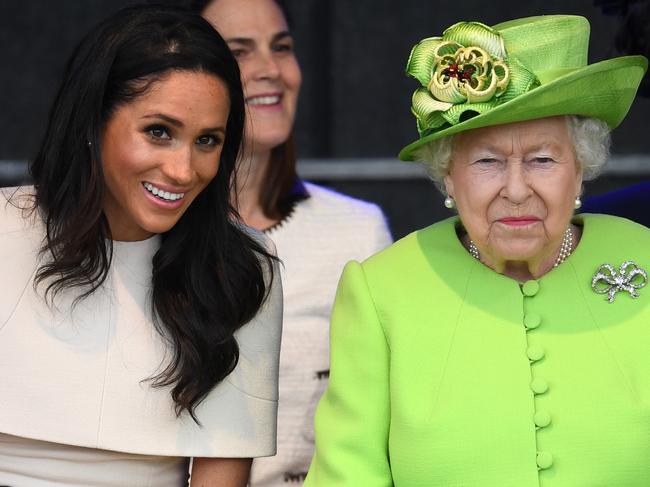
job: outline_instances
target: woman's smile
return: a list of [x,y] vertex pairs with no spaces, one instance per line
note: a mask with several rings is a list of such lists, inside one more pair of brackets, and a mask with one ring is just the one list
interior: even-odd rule
[[184,204],[182,200],[185,195],[185,192],[178,192],[165,190],[163,185],[157,185],[147,182],[143,182],[142,185],[148,199],[158,206],[163,207],[161,208],[175,209]]
[[261,94],[250,96],[245,99],[247,105],[255,109],[268,110],[276,110],[282,108],[282,93],[264,93],[266,94]]

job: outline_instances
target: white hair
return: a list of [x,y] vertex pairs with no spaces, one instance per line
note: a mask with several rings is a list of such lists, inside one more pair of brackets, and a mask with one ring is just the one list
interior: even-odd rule
[[[605,122],[598,119],[572,115],[566,117],[576,156],[576,160],[582,172],[582,177],[584,181],[596,178],[609,158],[611,143],[611,131]],[[448,173],[452,155],[454,135],[450,135],[425,144],[413,152],[414,160],[425,164],[428,174],[442,193],[446,194],[444,183],[444,178]]]

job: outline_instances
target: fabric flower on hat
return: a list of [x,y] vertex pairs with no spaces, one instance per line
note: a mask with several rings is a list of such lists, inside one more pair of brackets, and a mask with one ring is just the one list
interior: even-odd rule
[[412,111],[417,119],[420,135],[446,125],[454,125],[476,114],[482,113],[538,85],[535,75],[512,56],[508,57],[502,36],[491,28],[479,22],[460,22],[445,30],[443,36],[424,39],[412,49],[406,68],[407,74],[419,80],[422,85],[412,96]]

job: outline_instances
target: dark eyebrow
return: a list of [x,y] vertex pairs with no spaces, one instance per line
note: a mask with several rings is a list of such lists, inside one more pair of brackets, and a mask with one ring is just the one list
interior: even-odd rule
[[292,37],[289,31],[283,31],[278,33],[273,36],[272,41],[275,42],[279,40],[281,40],[288,37],[290,38]]
[[242,44],[248,46],[253,46],[255,42],[251,39],[247,38],[230,38],[225,40],[228,43],[235,43]]
[[[235,43],[242,44],[248,46],[252,46],[256,43],[253,39],[244,37],[234,37],[226,39],[226,43]],[[286,31],[282,31],[275,34],[272,38],[272,42],[276,42],[283,39],[288,37],[291,38],[290,32]]]
[[213,133],[218,132],[225,135],[226,131],[224,127],[216,127],[212,128],[208,128],[204,129],[204,132],[207,133]]
[[179,128],[184,126],[183,122],[167,115],[160,113],[156,113],[152,114],[148,114],[143,116],[142,118],[146,119],[153,118],[158,118],[163,120],[174,126]]
[[[155,118],[163,120],[174,126],[178,128],[184,127],[184,123],[181,121],[167,115],[160,113],[155,113],[151,114],[148,114],[141,117],[145,119]],[[208,128],[204,129],[203,132],[220,132],[224,134],[226,133],[225,127],[219,126],[218,127]]]

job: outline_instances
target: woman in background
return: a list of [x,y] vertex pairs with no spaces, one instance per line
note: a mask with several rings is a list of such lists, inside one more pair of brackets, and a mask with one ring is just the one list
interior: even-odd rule
[[336,285],[344,264],[351,259],[361,260],[390,244],[391,236],[379,207],[300,180],[296,174],[294,146],[292,132],[301,81],[301,72],[294,53],[294,42],[289,29],[286,10],[282,2],[271,0],[214,0],[193,3],[195,9],[214,25],[224,38],[238,61],[242,74],[248,115],[246,136],[238,188],[239,209],[245,223],[265,232],[275,243],[280,260],[284,292],[283,338],[280,365],[280,396],[278,422],[278,452],[275,457],[256,460],[253,465],[251,483],[256,486],[282,485],[300,483],[305,476],[313,451],[313,413],[317,402],[326,386],[329,373],[328,346],[328,323]]
[[0,283],[0,486],[180,486],[187,483],[188,459],[193,456],[192,485],[246,486],[252,457],[274,454],[281,316],[281,288],[265,238],[243,230],[230,203],[231,185],[246,116],[238,66],[224,41],[201,16],[173,8],[144,6],[122,10],[93,29],[77,47],[67,67],[41,148],[30,167],[35,186],[4,190],[0,214],[0,250],[3,278]]

